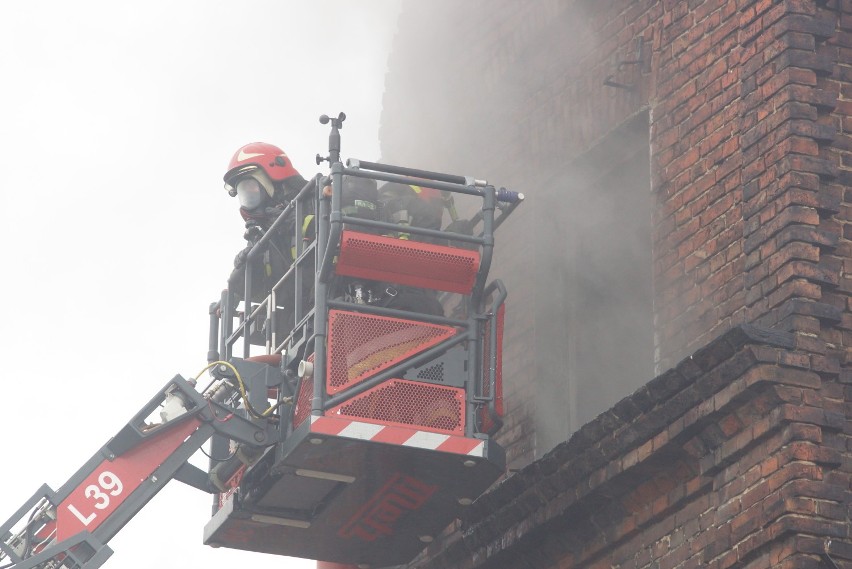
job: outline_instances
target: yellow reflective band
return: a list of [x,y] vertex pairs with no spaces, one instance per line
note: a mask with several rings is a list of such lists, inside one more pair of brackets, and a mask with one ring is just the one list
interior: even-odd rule
[[308,214],[305,218],[303,222],[302,229],[302,233],[303,237],[305,237],[310,224],[314,217],[314,214]]

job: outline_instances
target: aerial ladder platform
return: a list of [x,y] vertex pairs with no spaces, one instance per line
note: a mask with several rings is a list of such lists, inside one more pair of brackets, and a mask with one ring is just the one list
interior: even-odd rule
[[[110,556],[109,540],[171,479],[211,494],[211,517],[202,532],[207,545],[376,568],[408,563],[505,471],[505,452],[492,438],[502,424],[502,341],[506,291],[500,280],[488,282],[496,229],[523,200],[523,195],[471,178],[351,159],[344,164],[340,158],[340,132],[346,115],[320,118],[331,127],[328,157],[330,174],[312,177],[248,253],[241,298],[235,296],[233,282],[211,306],[207,366],[195,379],[175,376],[56,492],[45,484],[0,527],[0,566],[18,569],[46,568],[96,569]],[[347,193],[347,179],[433,188],[450,204],[456,195],[477,204],[464,231],[424,228],[357,214]],[[282,228],[293,232],[292,264],[270,290],[255,294],[251,268],[269,247],[270,235]],[[419,304],[394,304],[397,294],[439,299],[441,312],[419,310]],[[207,471],[187,462],[208,440],[211,460]],[[313,234],[305,235],[306,219],[312,219]],[[206,371],[210,377],[203,389],[198,386]]]

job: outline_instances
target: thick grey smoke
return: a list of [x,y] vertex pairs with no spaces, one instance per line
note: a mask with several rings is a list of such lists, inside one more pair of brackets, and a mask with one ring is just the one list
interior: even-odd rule
[[[647,115],[613,122],[613,114],[599,112],[629,94],[605,87],[588,66],[599,59],[600,44],[591,32],[581,4],[541,0],[522,4],[442,1],[404,4],[389,64],[380,135],[384,161],[475,176],[527,193],[527,201],[498,232],[498,250],[492,275],[504,279],[510,292],[503,362],[511,430],[501,435],[507,440],[531,439],[530,426],[534,425],[537,457],[653,377],[651,210]],[[528,449],[510,449],[510,459],[533,456]],[[609,101],[590,101],[589,96],[613,98]]]

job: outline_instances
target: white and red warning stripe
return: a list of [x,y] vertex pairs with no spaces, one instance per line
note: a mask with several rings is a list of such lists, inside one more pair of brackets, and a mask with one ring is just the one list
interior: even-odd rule
[[332,417],[316,416],[311,416],[311,432],[315,433],[370,441],[440,451],[470,456],[483,457],[485,452],[485,440],[457,436],[410,428],[357,421]]

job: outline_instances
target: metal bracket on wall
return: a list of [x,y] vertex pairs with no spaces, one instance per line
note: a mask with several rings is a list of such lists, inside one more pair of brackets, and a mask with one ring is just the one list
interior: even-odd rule
[[821,558],[825,566],[831,569],[840,569],[836,563],[829,554],[831,543],[831,539],[827,539],[824,543],[824,553],[820,554],[820,558]]
[[631,91],[635,90],[635,85],[617,81],[614,77],[627,66],[638,66],[639,72],[646,72],[647,68],[644,56],[644,46],[645,42],[644,37],[641,36],[636,38],[636,50],[634,59],[626,59],[618,61],[616,68],[616,73],[608,75],[603,82],[605,86]]

